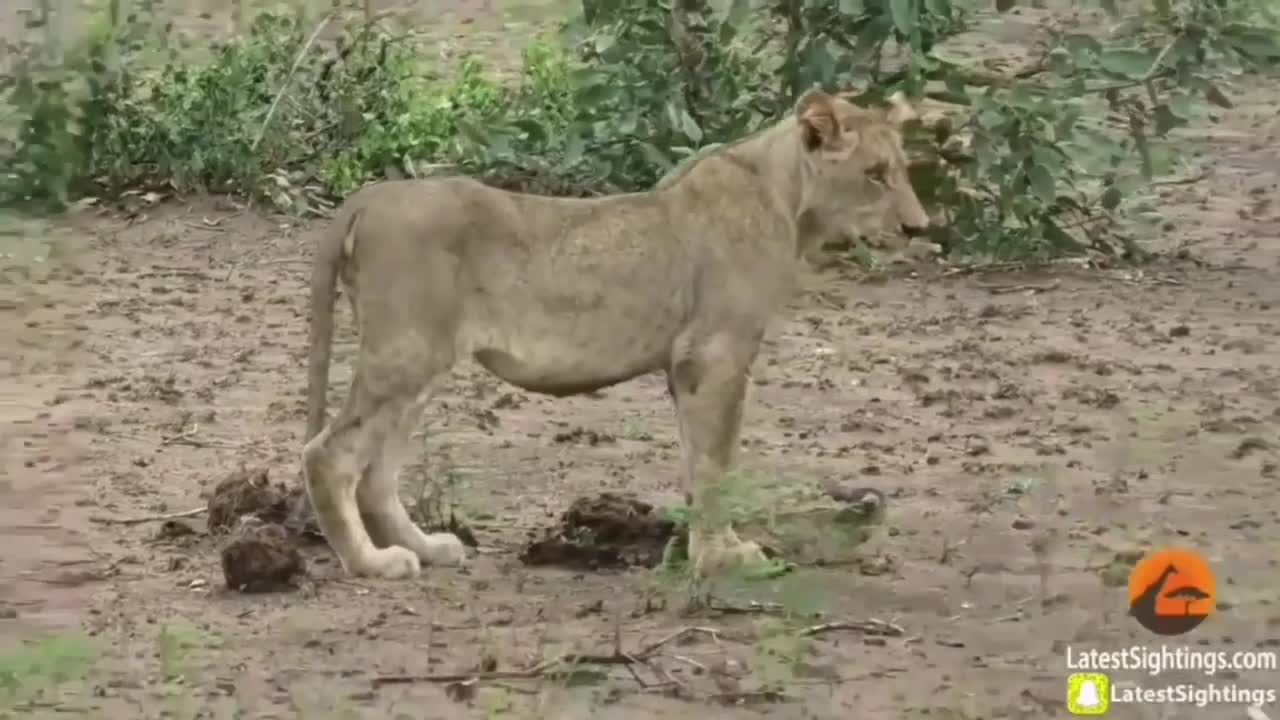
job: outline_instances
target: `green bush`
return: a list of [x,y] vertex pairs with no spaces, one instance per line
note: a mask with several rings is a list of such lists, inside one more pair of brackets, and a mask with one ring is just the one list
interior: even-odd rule
[[[860,89],[868,102],[897,90],[950,103],[954,121],[912,133],[913,180],[924,201],[945,213],[947,226],[935,239],[957,255],[1043,256],[1092,250],[1131,256],[1139,254],[1125,220],[1153,215],[1145,187],[1155,176],[1172,171],[1175,154],[1163,140],[1169,131],[1199,119],[1201,101],[1226,108],[1232,103],[1210,78],[1212,67],[1250,69],[1280,60],[1274,12],[1260,3],[1219,4],[1216,0],[1146,0],[1113,8],[1122,30],[1106,41],[1078,33],[1052,36],[1039,65],[1011,77],[993,77],[944,52],[944,38],[966,26],[967,15],[947,0],[728,0],[715,8],[699,0],[584,0],[582,15],[567,21],[559,38],[544,38],[527,47],[515,82],[501,82],[476,59],[465,59],[447,79],[436,79],[406,38],[360,24],[323,48],[307,46],[314,20],[301,13],[265,12],[244,33],[201,57],[175,50],[157,52],[156,29],[137,16],[120,23],[99,22],[86,43],[55,65],[30,46],[5,48],[17,59],[14,73],[0,81],[0,203],[55,209],[78,197],[147,188],[245,193],[298,213],[315,210],[378,178],[463,172],[505,188],[560,195],[587,195],[644,189],[693,153],[739,137],[788,113],[799,93],[813,85]],[[1120,133],[1106,127],[1108,113],[1127,119]]]

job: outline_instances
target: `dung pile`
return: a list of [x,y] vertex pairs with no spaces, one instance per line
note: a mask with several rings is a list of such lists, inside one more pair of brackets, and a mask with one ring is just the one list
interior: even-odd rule
[[632,498],[613,493],[602,493],[596,496],[576,498],[561,518],[559,524],[531,537],[519,556],[524,564],[534,566],[555,566],[584,570],[619,569],[634,566],[652,568],[661,562],[665,547],[676,531],[675,523],[655,513],[652,505]]
[[218,483],[208,501],[207,528],[210,535],[219,535],[239,528],[241,517],[247,515],[255,517],[265,523],[281,524],[289,517],[291,494],[283,485],[270,483],[267,467],[252,469],[243,468],[231,474]]
[[295,589],[294,578],[305,573],[305,566],[295,538],[281,525],[265,523],[252,516],[246,516],[239,527],[221,549],[221,564],[228,589],[250,593]]
[[251,470],[243,468],[231,474],[216,486],[208,502],[207,528],[210,536],[226,536],[220,550],[221,563],[227,588],[242,592],[266,592],[293,588],[293,578],[305,573],[305,565],[299,550],[299,536],[307,530],[304,523],[299,523],[298,506],[306,507],[305,494],[300,489],[291,491],[282,484],[271,484],[266,467]]

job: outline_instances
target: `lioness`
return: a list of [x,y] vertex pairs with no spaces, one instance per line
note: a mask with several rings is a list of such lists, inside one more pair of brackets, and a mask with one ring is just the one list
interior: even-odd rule
[[[707,489],[735,464],[748,369],[756,356],[766,324],[792,288],[800,227],[843,228],[853,235],[888,220],[911,236],[930,223],[907,178],[899,125],[916,114],[900,95],[887,108],[865,109],[814,88],[799,99],[792,117],[696,161],[653,191],[587,199],[553,198],[500,191],[465,177],[380,182],[353,193],[319,244],[312,274],[307,441],[302,455],[307,492],[321,530],[348,573],[359,576],[415,578],[422,563],[457,564],[465,560],[464,545],[450,533],[427,534],[414,525],[398,497],[396,477],[407,441],[436,384],[460,356],[470,356],[493,374],[525,390],[559,397],[594,391],[653,371],[665,371],[676,409],[682,460],[679,470],[686,500],[695,510],[708,502]],[[359,352],[349,393],[337,417],[324,428],[336,277],[349,293],[359,330]],[[735,563],[765,560],[758,545],[741,542],[728,524],[694,523],[688,550],[694,573],[706,574]]]

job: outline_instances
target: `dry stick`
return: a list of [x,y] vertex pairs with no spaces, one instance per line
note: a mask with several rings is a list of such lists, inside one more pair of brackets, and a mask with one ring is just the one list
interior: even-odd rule
[[265,132],[293,78],[307,52],[334,17],[334,13],[330,12],[321,21],[313,31],[297,54],[290,69],[283,82],[282,86],[275,97],[251,146],[251,150],[255,150],[264,136]]
[[541,677],[557,665],[568,664],[620,665],[629,666],[643,663],[668,643],[695,633],[707,634],[718,639],[719,633],[714,628],[698,627],[688,627],[670,634],[644,647],[639,653],[633,654],[617,651],[608,655],[568,653],[523,670],[451,673],[416,675],[390,675],[374,677],[371,681],[374,688],[394,684],[406,684],[423,682],[444,683],[475,681],[479,680],[530,679]]
[[611,655],[567,654],[523,670],[453,673],[418,675],[399,675],[379,676],[372,679],[372,683],[375,688],[385,685],[424,682],[464,682],[478,680],[513,679],[530,679],[544,676],[549,669],[559,664],[625,665],[637,662],[637,658],[629,655]]
[[101,524],[130,525],[195,517],[207,511],[207,506],[180,512],[158,515],[145,516],[130,518],[90,517],[90,521]]
[[1194,184],[1206,179],[1212,175],[1212,171],[1205,171],[1196,175],[1184,178],[1161,180],[1156,180],[1148,183],[1148,186],[1156,187],[1163,186],[1173,186]]
[[839,630],[854,630],[870,635],[893,637],[899,637],[905,635],[905,629],[894,623],[872,618],[865,621],[836,621],[810,626],[799,632],[800,636],[814,636],[824,633]]
[[975,283],[978,287],[986,290],[991,294],[1008,294],[1026,291],[1041,292],[1049,291],[1057,288],[1060,283],[1056,280],[1051,282],[1042,284],[1028,283],[1008,285],[980,283]]

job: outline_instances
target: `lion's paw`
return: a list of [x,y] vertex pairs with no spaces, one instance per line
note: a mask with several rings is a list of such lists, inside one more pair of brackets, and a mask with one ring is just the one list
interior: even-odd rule
[[690,537],[690,555],[694,574],[703,578],[728,572],[754,571],[771,566],[772,562],[757,543],[740,540],[732,530],[727,530],[720,533],[697,539]]
[[423,550],[419,557],[425,563],[429,565],[450,566],[463,566],[467,560],[466,547],[458,537],[450,532],[426,533],[423,538]]
[[358,576],[375,577],[392,580],[411,579],[417,578],[421,571],[421,563],[416,553],[399,546],[392,546],[384,548],[376,549],[357,563],[344,564],[350,574]]

